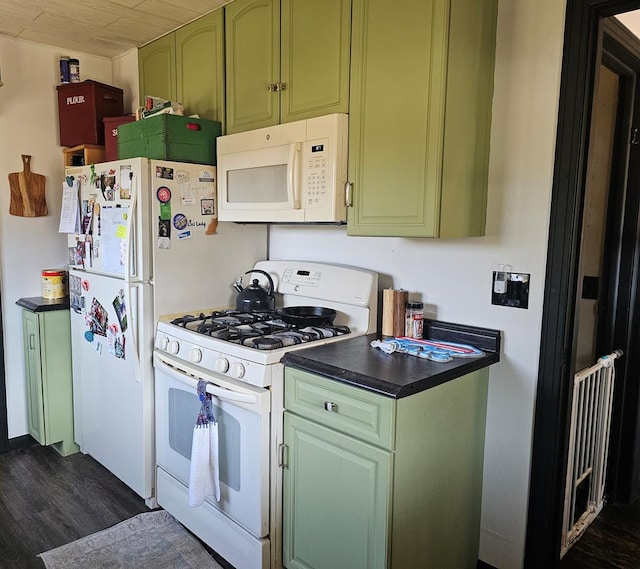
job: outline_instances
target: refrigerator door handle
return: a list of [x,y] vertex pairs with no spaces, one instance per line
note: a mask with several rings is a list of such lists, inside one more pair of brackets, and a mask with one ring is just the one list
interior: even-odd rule
[[128,288],[132,317],[130,326],[131,336],[131,346],[133,354],[135,371],[135,379],[138,383],[142,382],[140,355],[140,347],[138,341],[139,334],[136,328],[141,322],[141,312],[139,306],[139,301],[140,301],[138,293],[142,285],[141,283],[129,283]]
[[135,231],[136,225],[135,221],[138,215],[137,210],[137,176],[133,175],[131,179],[131,201],[129,213],[127,238],[126,245],[126,261],[127,271],[125,274],[125,280],[137,280],[140,276],[138,265],[137,245],[136,241],[138,238],[137,232]]

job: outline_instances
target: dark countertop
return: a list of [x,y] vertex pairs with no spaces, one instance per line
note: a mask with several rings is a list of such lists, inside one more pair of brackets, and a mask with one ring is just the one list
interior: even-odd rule
[[58,299],[46,299],[42,297],[34,297],[20,298],[16,303],[17,305],[34,312],[42,312],[60,310],[69,309],[70,305],[69,297],[65,296],[64,298]]
[[454,358],[451,362],[443,363],[435,362],[411,355],[399,353],[388,354],[379,349],[370,346],[370,341],[381,338],[376,334],[356,337],[320,346],[287,352],[282,360],[285,365],[360,387],[394,398],[402,398],[436,386],[498,362],[500,358],[500,331],[430,320],[424,320],[424,338],[472,345],[485,352],[485,356],[476,358]]

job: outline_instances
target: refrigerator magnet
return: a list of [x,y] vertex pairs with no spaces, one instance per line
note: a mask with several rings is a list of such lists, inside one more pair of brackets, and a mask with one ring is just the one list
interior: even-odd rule
[[171,198],[171,192],[169,188],[165,186],[161,186],[157,189],[156,193],[157,199],[158,199],[160,203],[165,204],[169,202]]
[[212,171],[206,170],[199,172],[199,182],[208,183],[214,183],[215,181],[215,177]]
[[189,176],[188,172],[184,171],[178,171],[176,175],[176,181],[180,184],[185,184],[189,182]]
[[158,249],[170,249],[171,224],[169,219],[165,219],[159,218],[158,223]]
[[174,178],[173,168],[166,167],[160,166],[156,166],[156,178],[170,179],[173,180]]
[[180,231],[184,230],[187,226],[188,221],[187,216],[181,213],[178,213],[174,215],[173,220],[173,226],[179,231]]
[[214,199],[210,198],[200,200],[201,208],[201,215],[215,215],[215,207]]
[[171,206],[169,201],[168,203],[164,203],[160,204],[160,219],[168,221],[170,221],[171,217]]

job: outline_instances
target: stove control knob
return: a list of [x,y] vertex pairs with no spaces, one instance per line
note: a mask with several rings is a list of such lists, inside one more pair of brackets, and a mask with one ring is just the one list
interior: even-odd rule
[[168,342],[166,349],[166,351],[173,355],[178,354],[179,350],[179,344],[177,341],[173,340]]
[[165,336],[163,336],[158,339],[158,347],[162,350],[166,351],[169,343],[169,339]]
[[237,379],[241,379],[244,375],[245,373],[245,369],[242,363],[236,362],[231,367],[230,375],[235,378]]
[[192,348],[189,352],[189,361],[193,363],[197,363],[201,362],[202,358],[202,351],[198,348]]
[[229,361],[224,357],[220,357],[216,360],[215,365],[215,371],[219,373],[225,373],[228,371],[229,367]]

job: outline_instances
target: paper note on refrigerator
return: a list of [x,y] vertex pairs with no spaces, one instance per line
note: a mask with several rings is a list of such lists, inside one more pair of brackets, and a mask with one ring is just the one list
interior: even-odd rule
[[101,207],[101,245],[102,265],[103,269],[109,272],[124,274],[126,262],[125,257],[129,207]]
[[63,187],[61,211],[59,227],[59,233],[80,233],[79,192],[79,184],[78,180],[73,180],[70,186],[66,179],[63,183]]

